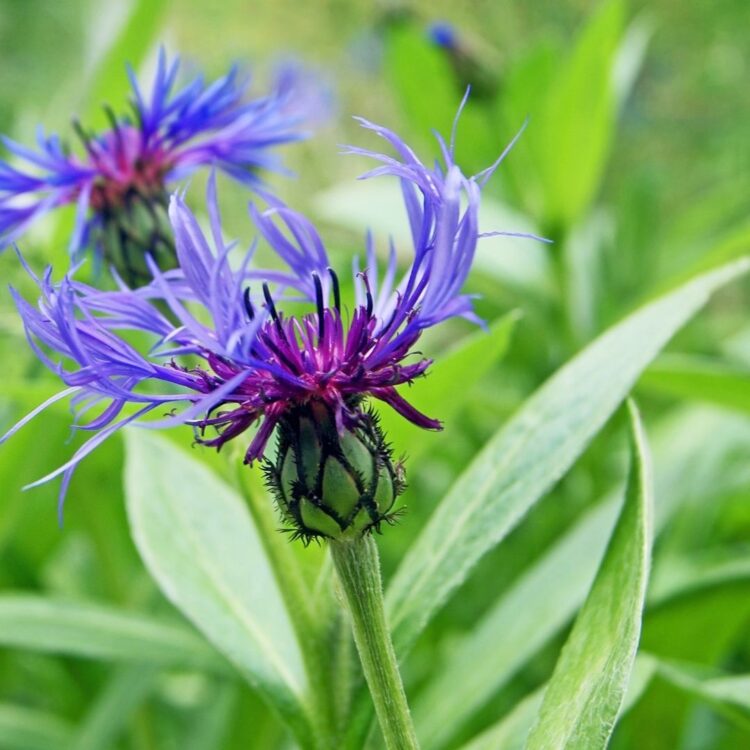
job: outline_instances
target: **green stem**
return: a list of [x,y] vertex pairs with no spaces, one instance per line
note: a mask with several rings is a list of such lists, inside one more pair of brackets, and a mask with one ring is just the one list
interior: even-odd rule
[[330,546],[334,563],[351,617],[353,633],[365,676],[388,750],[418,750],[418,744],[385,616],[379,558],[376,543],[370,534],[353,540],[330,541]]

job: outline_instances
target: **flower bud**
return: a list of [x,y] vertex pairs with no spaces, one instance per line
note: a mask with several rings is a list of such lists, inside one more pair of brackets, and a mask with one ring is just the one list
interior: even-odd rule
[[172,232],[167,213],[168,198],[164,189],[140,190],[132,187],[122,191],[109,191],[103,186],[92,202],[100,217],[100,222],[95,239],[101,248],[107,265],[114,266],[119,274],[131,288],[137,288],[149,282],[152,277],[146,262],[146,255],[150,255],[163,272],[178,266]]
[[329,408],[320,401],[295,409],[280,421],[276,459],[265,463],[266,480],[276,499],[284,519],[291,527],[295,536],[306,541],[319,537],[339,539],[360,535],[372,529],[379,530],[382,521],[391,522],[394,516],[391,511],[396,498],[404,489],[402,464],[393,462],[391,451],[373,413],[364,413],[355,427],[339,432]]

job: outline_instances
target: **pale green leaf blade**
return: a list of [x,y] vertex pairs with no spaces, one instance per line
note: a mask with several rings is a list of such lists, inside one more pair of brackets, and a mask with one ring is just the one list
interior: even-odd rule
[[583,750],[595,750],[606,747],[622,704],[633,666],[640,636],[642,615],[650,566],[653,518],[653,483],[650,453],[636,407],[630,403],[632,460],[624,505],[593,586],[568,638],[547,687],[537,720],[530,733],[526,746],[530,750],[553,750],[557,748],[579,748]]
[[750,579],[750,552],[742,545],[739,549],[713,550],[689,554],[672,554],[658,560],[653,572],[648,595],[649,605],[659,605],[676,597],[703,589],[728,583]]
[[59,750],[66,747],[72,735],[71,727],[67,722],[51,714],[38,710],[10,704],[0,704],[0,734],[3,750]]
[[[450,652],[432,680],[411,705],[418,736],[426,748],[442,748],[483,705],[512,678],[518,670],[570,621],[588,593],[617,517],[621,492],[611,493],[588,511],[503,593],[499,599],[462,638],[453,637]],[[663,419],[652,432],[657,507],[655,529],[657,534],[682,505],[717,491],[716,477],[725,473],[727,457],[744,452],[750,438],[750,425],[742,417],[726,412],[691,406]],[[649,602],[717,581],[734,580],[750,573],[750,561],[735,556],[721,560],[706,560],[687,568],[668,565],[661,580],[662,565],[656,565],[649,589]],[[704,434],[717,436],[706,446]],[[460,682],[462,691],[454,690]]]
[[560,65],[558,73],[549,90],[540,118],[543,122],[543,130],[539,132],[536,141],[542,149],[539,160],[544,180],[548,220],[554,225],[570,226],[581,216],[596,194],[606,163],[614,132],[617,103],[615,92],[615,66],[619,45],[623,34],[624,4],[621,0],[610,0],[597,8],[577,41],[571,57]]
[[645,367],[676,332],[705,304],[711,294],[748,269],[748,262],[743,260],[698,278],[641,309],[603,334],[548,380],[496,434],[448,492],[402,562],[387,592],[387,604],[397,650],[403,656],[440,606],[460,586],[477,561],[517,524],[526,512],[566,472],[625,397]]
[[186,724],[182,742],[181,750],[223,750],[226,746],[232,715],[238,702],[238,694],[237,685],[228,683],[216,685],[210,702],[194,711],[190,722]]
[[709,674],[705,668],[660,659],[656,662],[659,676],[680,689],[712,706],[716,711],[723,714],[746,731],[750,731],[750,674],[734,675],[721,675]]
[[142,615],[92,603],[63,601],[26,594],[2,594],[0,598],[0,646],[93,659],[154,664],[163,667],[193,668],[226,674],[229,667],[221,656],[202,638],[181,624],[156,620]]
[[127,63],[136,70],[158,38],[168,4],[167,0],[136,0],[131,6],[128,17],[97,66],[97,73],[89,88],[88,105],[86,125],[92,127],[108,127],[109,123],[102,111],[102,104],[109,104],[117,112],[123,111],[132,97],[126,67]]
[[[447,429],[451,429],[451,420],[471,396],[472,389],[506,353],[518,315],[515,311],[501,317],[490,326],[489,331],[478,330],[431,366],[428,377],[415,380],[405,393],[410,403],[425,414],[439,418]],[[380,414],[381,427],[398,452],[407,448],[411,461],[430,443],[424,439],[424,431],[406,420],[391,409],[381,409]]]
[[127,452],[125,478],[128,514],[134,539],[144,562],[166,596],[194,623],[215,647],[227,657],[294,730],[298,737],[310,741],[300,699],[306,683],[300,650],[260,537],[240,497],[211,471],[163,438],[137,428],[126,433]]
[[526,738],[542,703],[545,686],[542,686],[524,698],[510,711],[505,716],[462,747],[461,750],[522,750]]
[[107,750],[115,745],[120,734],[124,730],[134,711],[143,702],[154,687],[158,672],[155,668],[129,665],[116,670],[101,692],[88,708],[87,714],[77,728],[75,736],[70,744],[70,750]]
[[460,100],[460,95],[455,87],[449,62],[439,49],[429,41],[419,27],[404,23],[394,25],[385,33],[384,56],[384,73],[412,125],[415,132],[427,134],[434,130],[443,133],[449,132]]
[[707,358],[690,355],[663,355],[650,367],[644,373],[639,382],[640,387],[651,392],[676,397],[708,402],[745,412],[750,414],[750,371]]
[[[529,732],[533,724],[543,700],[546,685],[543,685],[518,702],[505,716],[462,747],[461,750],[522,750]],[[640,654],[636,659],[622,709],[620,714],[625,714],[641,697],[650,683],[657,669],[656,660]]]

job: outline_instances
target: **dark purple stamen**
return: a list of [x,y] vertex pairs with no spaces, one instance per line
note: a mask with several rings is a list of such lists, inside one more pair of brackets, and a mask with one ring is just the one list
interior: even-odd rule
[[250,321],[254,320],[255,314],[251,299],[250,292],[250,288],[246,287],[243,293],[243,298],[244,306]]
[[282,338],[286,338],[283,328],[269,289],[268,285],[265,281],[262,286],[263,293],[267,308],[272,319],[278,331]]
[[341,314],[341,306],[340,289],[339,280],[337,275],[333,269],[329,267],[328,270],[332,283],[332,288],[334,299],[334,306],[337,311]]
[[325,332],[325,320],[323,298],[323,293],[321,281],[319,277],[315,272],[312,276],[315,289],[315,298],[318,320],[318,327],[319,339],[323,340]]

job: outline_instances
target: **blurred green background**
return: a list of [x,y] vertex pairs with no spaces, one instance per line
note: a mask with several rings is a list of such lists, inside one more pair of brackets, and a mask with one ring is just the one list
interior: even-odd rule
[[[352,182],[368,166],[357,158],[339,155],[339,144],[375,145],[350,117],[359,114],[395,129],[426,156],[437,151],[429,128],[446,133],[467,82],[475,89],[458,129],[458,161],[471,173],[489,165],[528,118],[524,134],[487,189],[481,229],[534,230],[554,240],[550,247],[523,240],[485,239],[470,285],[482,316],[491,323],[490,338],[456,322],[429,336],[424,350],[447,360],[415,388],[415,398],[447,421],[443,434],[420,434],[385,416],[395,447],[408,454],[407,515],[380,540],[386,577],[423,524],[435,503],[480,446],[535,387],[598,333],[646,300],[698,272],[750,251],[750,97],[748,93],[750,6],[745,0],[631,2],[439,0],[398,4],[344,0],[104,3],[0,0],[0,131],[31,144],[37,124],[68,133],[72,113],[96,124],[102,100],[120,108],[127,93],[124,60],[149,73],[158,43],[216,77],[235,59],[257,70],[259,91],[273,62],[290,54],[315,66],[336,92],[336,111],[319,136],[285,154],[299,177],[270,179],[285,200],[316,218],[335,258],[346,269],[370,225],[384,247],[389,232],[402,239],[404,225],[393,184]],[[58,407],[35,421],[0,449],[0,748],[284,748],[281,727],[244,682],[188,667],[146,667],[112,653],[89,659],[61,612],[53,610],[33,628],[15,616],[18,594],[105,605],[180,621],[150,581],[129,538],[121,488],[122,448],[118,438],[83,462],[69,493],[63,530],[57,526],[55,485],[23,493],[20,488],[63,462],[73,450],[66,410]],[[747,281],[722,294],[644,375],[637,392],[654,446],[661,524],[642,645],[650,652],[723,672],[750,673],[750,328]],[[549,677],[577,602],[557,611],[511,595],[562,536],[576,533],[590,508],[622,483],[624,471],[624,423],[620,415],[598,437],[575,468],[503,544],[487,557],[430,627],[404,669],[419,728],[436,748],[458,747]],[[619,723],[613,748],[742,748],[750,745],[749,705],[701,701],[689,690],[655,678]],[[530,632],[508,632],[508,668],[466,695],[466,706],[446,728],[426,686],[501,604],[515,602]],[[3,364],[0,429],[33,407],[56,387],[29,354],[5,282],[29,289],[12,251],[0,255],[0,355]],[[64,263],[64,219],[36,229],[21,244],[33,264]],[[244,192],[224,182],[221,193],[228,233],[250,242]],[[450,23],[452,44],[440,47],[428,34],[431,23]],[[202,189],[196,178],[188,196],[199,206]],[[190,431],[175,430],[174,440],[188,446]],[[562,566],[554,572],[563,583],[575,572]],[[196,450],[195,455],[218,466],[216,458]]]

